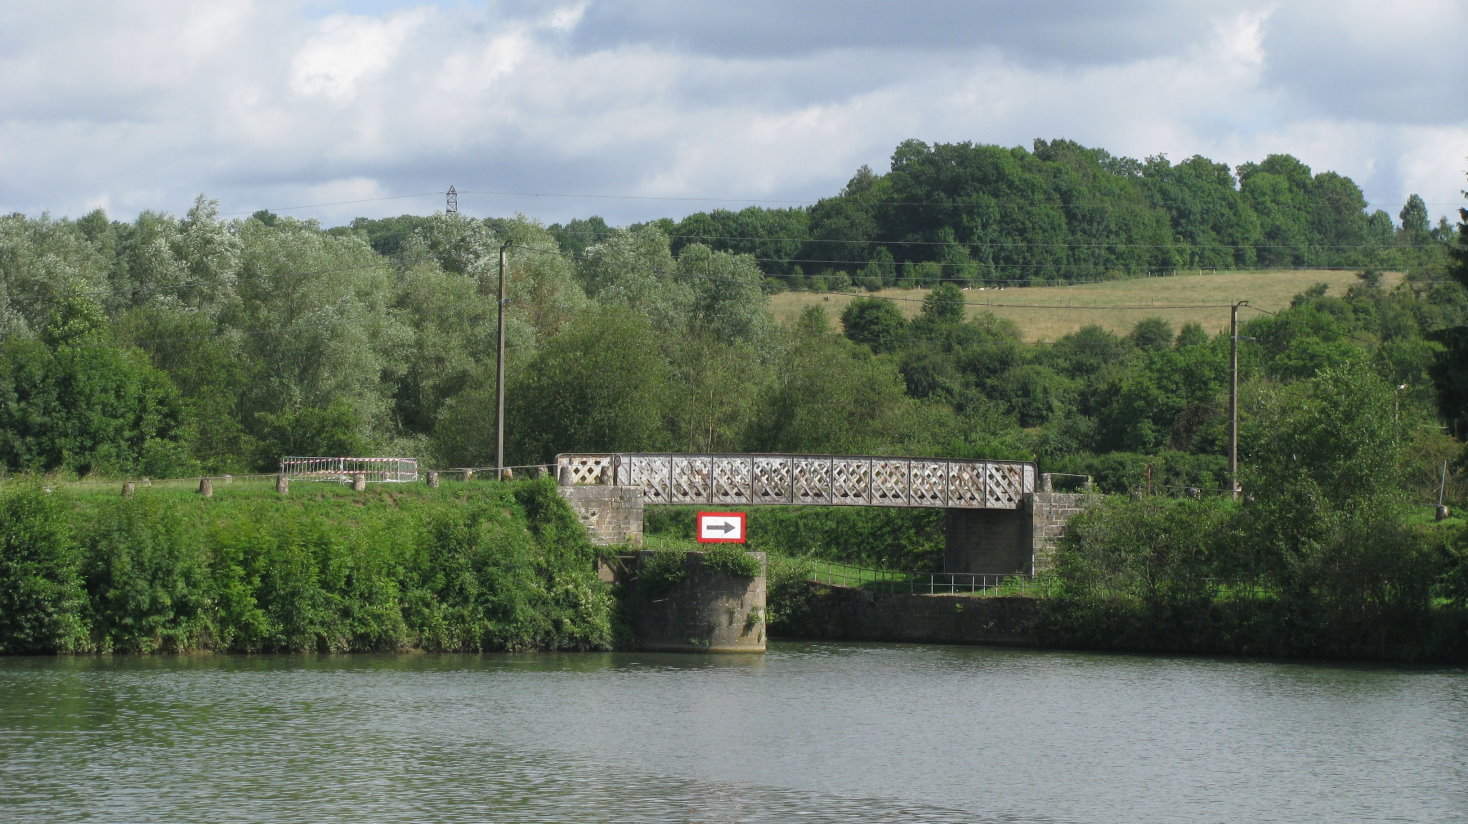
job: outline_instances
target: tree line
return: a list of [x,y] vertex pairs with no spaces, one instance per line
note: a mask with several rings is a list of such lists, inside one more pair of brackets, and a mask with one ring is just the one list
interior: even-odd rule
[[[1222,479],[1227,337],[1157,318],[1118,336],[1093,325],[1048,344],[1026,344],[1012,323],[968,314],[959,280],[939,278],[916,319],[877,297],[855,299],[837,318],[815,309],[785,325],[775,324],[766,297],[786,258],[762,248],[731,248],[732,239],[829,243],[825,251],[791,251],[825,260],[838,249],[864,249],[818,217],[832,206],[773,211],[763,228],[687,231],[707,215],[613,229],[595,219],[549,228],[525,218],[471,219],[455,213],[359,221],[328,228],[262,211],[246,219],[221,220],[215,203],[202,196],[182,218],[147,212],[128,223],[97,211],[79,218],[0,217],[0,461],[7,471],[152,476],[273,470],[282,455],[412,455],[439,466],[490,466],[493,462],[496,315],[499,248],[506,247],[508,462],[541,465],[562,450],[768,451],[908,454],[1039,460],[1048,468],[1096,476],[1108,490],[1137,484],[1150,465],[1153,483],[1219,489]],[[1390,290],[1365,266],[1348,294],[1302,293],[1291,308],[1275,315],[1253,314],[1242,333],[1245,407],[1270,387],[1303,380],[1327,367],[1365,370],[1397,390],[1394,423],[1427,457],[1452,452],[1452,441],[1433,422],[1438,388],[1456,372],[1443,357],[1468,305],[1450,276],[1452,237],[1428,226],[1418,197],[1405,207],[1388,249],[1407,274]],[[1124,202],[1184,202],[1157,195],[1164,165],[1112,158],[1065,141],[1038,142],[1034,152],[908,142],[898,148],[891,172],[865,174],[834,202],[870,195],[866,238],[956,237],[972,260],[989,211],[974,205],[979,193],[1008,219],[1027,202],[1037,208],[1067,191],[1073,209],[1054,225],[1119,228]],[[1142,243],[1136,234],[1100,234],[1085,243],[1015,227],[1014,254],[1127,255],[1166,249],[1196,263],[1210,244],[1196,231],[1179,246],[1176,220],[1163,206],[1151,205],[1159,243]],[[1273,157],[1218,184],[1223,202],[1247,204],[1260,180],[1283,179],[1318,194],[1350,182]],[[979,171],[1000,157],[1035,178],[1013,192]],[[905,249],[937,256],[948,241],[914,242]],[[1316,206],[1279,213],[1315,215],[1306,224],[1330,224]],[[1461,433],[1463,413],[1452,401],[1441,410]],[[800,211],[804,236],[779,227]],[[848,261],[848,281],[873,261]],[[1376,220],[1354,205],[1354,226]]]
[[[893,153],[889,173],[879,175],[863,165],[840,193],[806,208],[715,210],[655,223],[674,239],[674,248],[691,242],[754,257],[770,277],[767,289],[928,287],[938,283],[1039,285],[1170,273],[1180,269],[1291,268],[1295,267],[1406,268],[1427,249],[1452,237],[1445,220],[1433,226],[1422,198],[1412,194],[1394,220],[1384,209],[1368,212],[1362,191],[1350,178],[1331,172],[1316,173],[1292,155],[1278,154],[1234,168],[1197,155],[1175,164],[1161,154],[1139,161],[1062,139],[1040,140],[1030,148],[904,141]],[[609,229],[596,218],[551,227],[565,248],[577,250],[602,238]]]

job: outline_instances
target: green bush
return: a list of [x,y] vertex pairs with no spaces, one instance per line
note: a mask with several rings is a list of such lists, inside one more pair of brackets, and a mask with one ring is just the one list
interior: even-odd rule
[[768,556],[766,589],[767,593],[767,619],[771,632],[789,634],[800,634],[799,629],[808,616],[812,594],[810,580],[813,570],[813,565],[809,558],[791,558],[780,556]]
[[637,589],[640,597],[650,600],[656,600],[664,597],[686,578],[686,552],[679,550],[661,550],[644,555],[637,577]]
[[36,482],[23,482],[0,490],[0,653],[34,653],[79,650],[85,648],[85,594],[81,585],[77,549],[63,505]]
[[200,634],[207,634],[207,572],[196,532],[186,526],[177,511],[163,506],[156,498],[114,499],[98,507],[83,528],[81,544],[87,548],[83,568],[93,646],[100,651],[147,652],[196,648]]
[[440,490],[373,489],[358,494],[334,487],[301,485],[287,499],[262,491],[220,489],[214,498],[143,488],[132,498],[51,495],[32,485],[13,485],[0,493],[0,652],[111,651],[286,651],[603,649],[612,643],[612,596],[595,574],[595,552],[574,514],[547,480]]
[[750,554],[741,545],[731,544],[717,544],[703,551],[703,566],[730,576],[744,578],[755,578],[761,573],[761,565],[758,557]]

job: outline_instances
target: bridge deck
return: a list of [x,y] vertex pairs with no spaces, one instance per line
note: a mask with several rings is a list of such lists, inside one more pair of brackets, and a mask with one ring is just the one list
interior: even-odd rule
[[1035,492],[1036,469],[1033,463],[901,457],[764,454],[617,454],[558,454],[557,475],[562,485],[615,485],[640,487],[644,504],[747,505],[845,505],[985,509],[1018,509],[1027,493]]

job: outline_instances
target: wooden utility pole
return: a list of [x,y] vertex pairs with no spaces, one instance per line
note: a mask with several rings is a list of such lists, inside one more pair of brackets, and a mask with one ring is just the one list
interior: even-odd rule
[[1230,337],[1230,381],[1229,404],[1229,443],[1228,472],[1231,496],[1237,500],[1240,490],[1238,475],[1238,312],[1241,306],[1247,305],[1247,301],[1239,301],[1231,306]]
[[509,243],[501,245],[499,251],[498,320],[497,356],[496,417],[496,480],[502,480],[504,475],[505,390],[505,307],[506,303],[505,288],[506,253]]

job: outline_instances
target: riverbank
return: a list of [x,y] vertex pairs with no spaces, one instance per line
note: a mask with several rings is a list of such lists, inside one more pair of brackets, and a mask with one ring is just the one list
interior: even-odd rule
[[613,606],[610,590],[595,577],[595,549],[550,479],[516,482],[372,487],[361,492],[333,484],[298,484],[287,497],[257,486],[220,484],[208,498],[180,490],[137,488],[132,497],[47,490],[38,482],[10,482],[0,492],[0,654],[91,652],[477,651],[531,649],[605,649],[611,646]]
[[1162,608],[1122,597],[1082,599],[1059,597],[920,595],[881,592],[809,582],[778,581],[771,586],[771,635],[781,638],[883,642],[973,644],[1092,651],[1420,663],[1468,664],[1468,612],[1454,604],[1439,604],[1411,615],[1359,615],[1354,621],[1331,620],[1276,599],[1254,598],[1199,602]]

